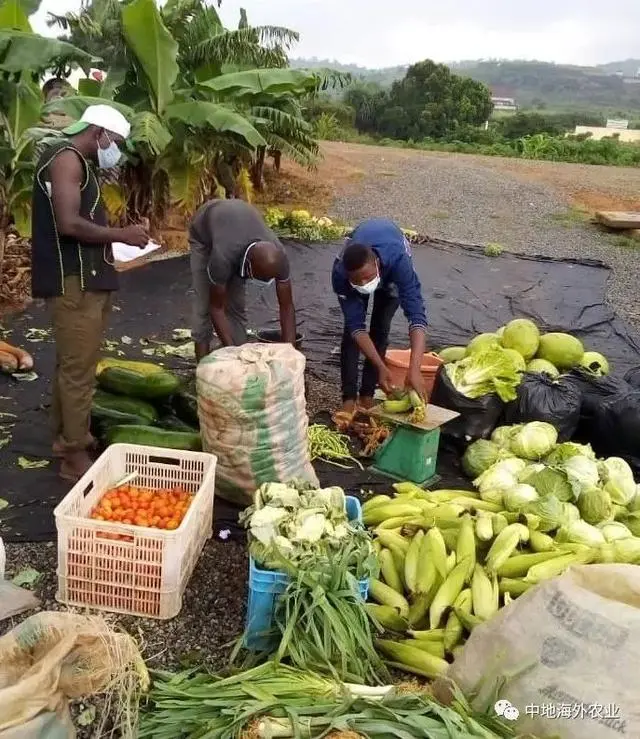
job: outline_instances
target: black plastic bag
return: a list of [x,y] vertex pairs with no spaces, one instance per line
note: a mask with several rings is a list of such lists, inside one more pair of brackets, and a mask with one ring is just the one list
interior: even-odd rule
[[506,405],[504,416],[505,424],[514,424],[541,421],[550,423],[558,430],[558,442],[568,441],[574,436],[580,420],[582,392],[574,378],[567,376],[556,379],[541,373],[523,373],[522,381],[517,389],[517,398]]
[[636,476],[640,476],[640,390],[633,390],[626,393],[621,393],[603,401],[597,409],[591,428],[590,441],[597,454],[601,456],[616,456],[624,458],[632,467]]
[[640,366],[631,369],[625,374],[624,379],[631,387],[637,390],[640,390]]
[[624,394],[631,391],[632,387],[623,379],[609,375],[605,376],[597,376],[592,373],[578,369],[572,370],[567,377],[582,390],[581,423],[590,423],[602,401],[619,394]]
[[465,444],[469,441],[481,438],[488,438],[500,420],[504,406],[503,401],[495,394],[486,395],[476,399],[468,398],[456,390],[452,383],[443,366],[441,366],[438,372],[432,394],[429,400],[432,404],[460,413],[459,417],[445,424],[441,429],[442,434]]

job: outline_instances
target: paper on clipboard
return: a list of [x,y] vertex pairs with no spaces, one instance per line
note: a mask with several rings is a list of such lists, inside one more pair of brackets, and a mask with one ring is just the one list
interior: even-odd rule
[[147,245],[143,248],[119,242],[113,242],[112,245],[113,256],[115,261],[122,262],[128,262],[147,255],[160,248],[162,245],[150,240]]

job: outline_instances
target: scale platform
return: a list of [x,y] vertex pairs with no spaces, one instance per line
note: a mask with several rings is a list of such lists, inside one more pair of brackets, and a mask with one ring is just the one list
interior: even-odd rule
[[400,414],[383,412],[381,403],[369,410],[368,414],[375,419],[391,424],[395,427],[388,438],[375,454],[372,470],[397,481],[409,481],[424,488],[437,482],[436,469],[441,426],[459,416],[459,413],[430,404],[426,408],[425,419],[419,423],[413,423],[409,420],[411,413]]

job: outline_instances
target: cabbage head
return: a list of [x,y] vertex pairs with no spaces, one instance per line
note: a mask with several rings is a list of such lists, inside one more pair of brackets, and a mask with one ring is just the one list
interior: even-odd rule
[[632,512],[624,519],[624,523],[634,536],[640,537],[640,512],[636,511],[637,512]]
[[615,540],[612,545],[614,549],[616,562],[632,564],[640,564],[640,538],[634,537]]
[[442,349],[438,353],[438,355],[444,364],[446,364],[461,360],[465,356],[466,348],[467,347],[453,346]]
[[491,347],[500,345],[500,337],[494,333],[481,333],[473,338],[466,347],[466,357],[477,352],[483,351]]
[[526,466],[523,460],[514,457],[496,462],[472,482],[477,487],[481,494],[490,490],[505,490],[513,487],[517,484],[517,474]]
[[613,512],[613,507],[610,495],[604,490],[596,486],[585,489],[578,498],[577,505],[583,520],[590,524],[596,524],[611,519]]
[[596,456],[589,444],[581,444],[574,442],[564,442],[556,446],[544,460],[546,464],[553,466],[563,465],[565,461],[575,456],[582,456],[595,461]]
[[522,428],[523,424],[516,424],[518,425],[504,426],[500,426],[495,428],[491,435],[491,441],[497,444],[498,446],[508,448],[510,444],[511,437]]
[[615,521],[606,521],[599,524],[598,527],[601,530],[606,541],[610,543],[617,540],[630,538],[634,535],[625,524]]
[[523,357],[514,349],[509,349],[505,348],[503,350],[513,364],[516,371],[520,372],[524,372],[526,369],[526,363]]
[[532,468],[542,467],[528,476],[526,480],[521,480],[533,486],[541,497],[545,497],[552,495],[563,502],[573,501],[573,490],[565,473],[561,470],[549,467],[545,465],[531,465]]
[[534,421],[526,424],[512,436],[509,448],[516,456],[523,459],[538,460],[549,454],[556,444],[558,435],[556,428],[547,422]]
[[539,520],[538,530],[542,532],[548,532],[553,531],[570,522],[570,518],[566,514],[563,503],[554,496],[551,495],[545,498],[541,497],[527,506],[526,512],[537,516]]
[[581,520],[579,509],[574,504],[567,502],[562,502],[563,514],[566,522],[573,522]]
[[589,546],[596,547],[606,542],[604,535],[599,529],[583,521],[579,521],[571,522],[560,528],[555,537],[558,543],[568,543],[583,544]]
[[607,359],[600,353],[592,351],[588,351],[584,353],[579,365],[598,377],[599,376],[609,375],[609,364]]
[[524,511],[530,503],[535,502],[539,497],[537,491],[532,486],[525,484],[518,484],[512,488],[508,489],[503,492],[503,500],[506,510],[510,512],[515,512]]
[[596,461],[579,455],[576,455],[566,460],[563,465],[563,468],[571,485],[575,499],[578,499],[581,493],[588,488],[597,487],[600,481],[599,476],[598,465]]
[[526,359],[530,359],[534,357],[538,349],[540,338],[540,333],[535,323],[528,319],[516,319],[509,322],[505,327],[502,337],[502,345],[507,349],[512,349],[518,352],[520,356]]
[[613,503],[625,506],[630,504],[634,499],[636,492],[636,486],[631,468],[625,460],[615,457],[611,457],[599,463],[598,468],[601,481],[604,483],[604,488],[610,495]]
[[464,471],[467,476],[473,479],[477,478],[497,461],[501,451],[498,445],[488,440],[479,439],[468,446],[462,458],[462,466]]
[[545,465],[541,463],[534,463],[526,466],[518,475],[518,482],[522,483],[529,482],[529,479],[542,470],[546,469]]
[[558,377],[560,373],[556,367],[545,359],[532,359],[526,366],[526,370],[531,373],[545,374],[554,379]]

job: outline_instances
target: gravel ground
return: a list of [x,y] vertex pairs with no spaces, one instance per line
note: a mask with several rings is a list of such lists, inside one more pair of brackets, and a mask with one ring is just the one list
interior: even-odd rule
[[[342,158],[361,167],[362,175],[357,184],[338,195],[332,204],[331,215],[348,223],[355,223],[366,217],[381,216],[393,218],[403,226],[436,237],[473,244],[497,243],[512,251],[557,257],[588,258],[604,261],[612,267],[608,298],[614,310],[640,327],[640,305],[637,300],[637,285],[640,278],[640,241],[636,249],[633,242],[601,231],[582,213],[570,207],[563,181],[557,188],[534,179],[539,172],[529,165],[550,165],[542,162],[518,162],[459,155],[447,155],[373,147],[351,147],[340,149]],[[620,176],[620,168],[592,167],[553,164],[554,169],[574,167],[576,177],[594,177],[598,171],[605,177]],[[624,170],[631,181],[637,180],[640,188],[640,173],[635,170]],[[523,164],[521,173],[515,167]]]

